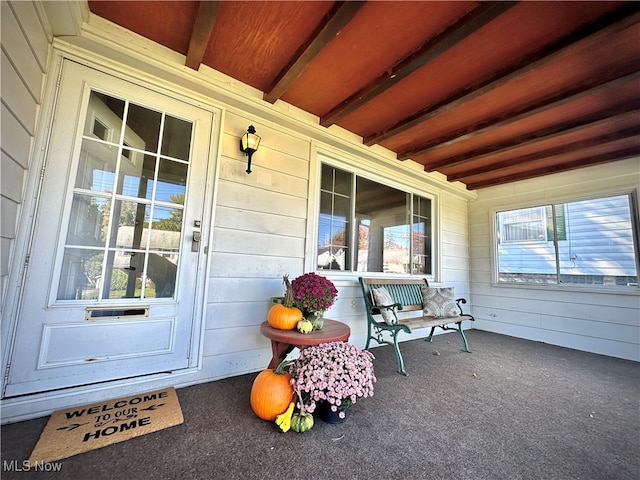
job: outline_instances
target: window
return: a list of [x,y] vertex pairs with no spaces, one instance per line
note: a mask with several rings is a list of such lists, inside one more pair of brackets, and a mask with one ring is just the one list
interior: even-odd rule
[[496,217],[498,250],[498,282],[528,284],[586,284],[610,286],[637,286],[638,247],[634,213],[635,197],[631,195],[617,196],[498,212]]
[[[173,298],[175,291],[191,143],[193,123],[92,90],[90,95],[65,243],[57,295],[57,300],[102,300],[130,298]],[[96,112],[100,113],[101,121],[95,120]]]
[[507,243],[512,242],[553,241],[554,221],[554,211],[555,209],[555,227],[559,240],[566,240],[566,229],[565,224],[564,205],[556,205],[554,209],[551,206],[528,208],[517,210],[502,212],[499,218],[502,236],[501,241]]
[[320,210],[318,229],[318,250],[317,265],[319,269],[341,270],[363,272],[382,272],[410,274],[432,274],[432,204],[431,200],[381,184],[369,179],[323,164],[321,177]]

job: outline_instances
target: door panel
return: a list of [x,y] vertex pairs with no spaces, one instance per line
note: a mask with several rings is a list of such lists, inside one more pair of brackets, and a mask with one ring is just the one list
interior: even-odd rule
[[30,253],[5,396],[11,396],[193,367],[190,355],[200,320],[195,318],[194,292],[202,285],[202,252],[192,248],[194,234],[201,235],[213,117],[212,113],[102,72],[65,60],[46,158],[46,164]]

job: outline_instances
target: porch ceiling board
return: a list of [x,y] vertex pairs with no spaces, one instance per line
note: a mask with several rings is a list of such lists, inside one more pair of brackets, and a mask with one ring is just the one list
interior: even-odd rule
[[316,116],[323,127],[335,124],[363,138],[364,145],[378,144],[397,154],[398,160],[410,159],[424,166],[426,171],[436,171],[476,189],[636,156],[640,94],[640,2],[593,1],[577,2],[378,1],[360,2],[324,1],[293,2],[277,1],[88,1],[91,12],[186,56],[185,65],[197,69],[201,63],[261,91],[266,102],[284,101]]

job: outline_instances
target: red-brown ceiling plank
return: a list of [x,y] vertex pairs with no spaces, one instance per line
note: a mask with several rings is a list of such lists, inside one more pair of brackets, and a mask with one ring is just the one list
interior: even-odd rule
[[92,0],[87,3],[92,13],[145,37],[181,54],[187,55],[190,33],[197,14],[199,2],[182,0],[144,1],[121,0],[97,1]]
[[509,174],[496,170],[494,175],[490,178],[474,181],[466,185],[468,189],[473,190],[542,176],[552,174],[583,168],[599,164],[608,163],[634,157],[640,155],[640,147],[631,147],[601,154],[577,159],[563,163],[556,163],[547,166],[518,173]]
[[290,64],[281,71],[273,87],[263,95],[265,100],[272,104],[283,95],[289,87],[305,70],[309,65],[349,22],[365,4],[365,1],[339,1],[334,7],[323,19],[306,43],[296,53]]
[[550,169],[554,168],[558,165],[567,165],[579,160],[596,158],[610,160],[616,160],[611,155],[623,153],[628,153],[630,149],[640,148],[640,142],[638,138],[630,137],[606,144],[590,147],[579,151],[566,153],[552,157],[544,158],[505,167],[499,168],[486,172],[467,177],[463,182],[466,184],[474,184],[496,178],[525,174],[532,171],[541,172],[546,172]]
[[446,166],[451,166],[514,149],[533,143],[538,142],[592,125],[599,122],[604,122],[618,116],[640,110],[640,98],[636,98],[626,102],[603,109],[585,116],[542,128],[536,131],[527,133],[523,135],[511,138],[505,141],[483,147],[458,155],[434,161],[421,162],[426,171],[433,171]]
[[[531,54],[526,55],[497,72],[489,75],[477,82],[459,90],[445,99],[398,123],[383,132],[365,137],[365,144],[371,145],[403,132],[437,116],[457,108],[510,82],[517,78],[536,70],[550,63],[577,42],[584,40],[594,35],[605,35],[624,29],[640,21],[640,15],[632,15],[640,10],[640,3],[631,3],[623,6],[578,29]],[[461,132],[457,131],[440,138],[431,140],[409,150],[398,152],[398,159],[403,160],[422,155],[441,143],[452,141],[460,136],[469,134],[474,130],[472,126],[466,128]],[[584,83],[587,89],[590,82],[588,80]],[[594,88],[598,82],[593,82]]]
[[422,145],[421,149],[409,155],[405,154],[399,155],[399,159],[403,160],[409,158],[413,155],[423,155],[437,148],[449,146],[461,141],[470,139],[499,128],[551,110],[588,96],[621,86],[640,77],[640,71],[628,72],[630,68],[637,69],[640,65],[619,65],[619,70],[610,69],[597,76],[586,78],[582,83],[572,85],[565,90],[553,93],[545,97],[537,99],[525,105],[519,105],[508,111],[499,113],[494,116],[450,132],[442,136],[430,140]]
[[464,169],[452,174],[448,174],[445,168],[440,172],[446,175],[448,181],[462,181],[464,184],[471,177],[501,169],[528,163],[533,161],[552,157],[567,153],[576,152],[590,147],[612,143],[627,138],[633,138],[640,142],[640,126],[634,126],[625,129],[595,137],[585,139],[523,155],[504,160],[491,162],[479,167]]
[[470,11],[440,33],[428,41],[416,52],[402,59],[388,69],[387,73],[362,89],[343,102],[321,118],[320,124],[326,127],[335,123],[391,87],[433,59],[481,28],[506,11],[514,6],[517,2],[480,2]]
[[300,45],[304,44],[325,15],[332,9],[335,3],[326,1],[222,1],[212,36],[215,41],[210,42],[205,53],[203,64],[263,92],[270,90],[278,75],[294,56]]
[[185,63],[187,67],[197,70],[202,62],[217,16],[220,4],[220,0],[202,0],[199,5],[198,12],[194,25],[190,39],[189,47]]
[[[365,136],[364,141],[365,145],[372,145],[403,132],[443,113],[453,109],[467,102],[501,86],[517,77],[530,72],[549,62],[573,44],[607,28],[612,24],[616,24],[614,28],[618,29],[628,25],[628,16],[640,10],[640,4],[627,4],[617,9],[588,24],[583,26],[552,43],[543,47],[532,53],[528,54],[480,80],[466,85],[442,100],[393,125],[380,132]],[[402,156],[403,160],[410,157]]]

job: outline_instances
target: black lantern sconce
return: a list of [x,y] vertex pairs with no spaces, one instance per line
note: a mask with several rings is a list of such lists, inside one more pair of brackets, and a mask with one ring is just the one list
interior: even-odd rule
[[261,137],[256,134],[255,126],[251,125],[247,128],[247,132],[241,137],[240,142],[240,150],[248,156],[248,166],[246,171],[247,175],[251,173],[251,162],[253,153],[257,151],[261,138]]

